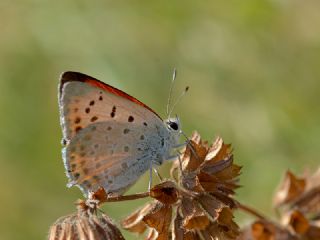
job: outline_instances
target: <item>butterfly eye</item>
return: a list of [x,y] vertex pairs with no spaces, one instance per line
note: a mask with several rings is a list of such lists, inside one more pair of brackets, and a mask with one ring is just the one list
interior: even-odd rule
[[168,122],[168,124],[171,129],[175,130],[175,131],[179,129],[179,127],[177,123],[175,122],[170,122],[172,121]]

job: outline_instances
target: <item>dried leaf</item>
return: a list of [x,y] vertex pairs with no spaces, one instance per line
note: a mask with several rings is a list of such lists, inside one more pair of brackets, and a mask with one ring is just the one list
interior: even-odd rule
[[256,240],[274,240],[275,238],[275,227],[271,224],[267,224],[263,222],[259,222],[259,221],[252,224],[251,229],[253,238]]
[[210,195],[211,195],[218,199],[224,204],[230,208],[233,209],[237,207],[237,202],[232,198],[226,195],[219,192],[213,192],[215,193],[210,193]]
[[208,194],[203,194],[199,196],[198,195],[197,199],[203,210],[210,216],[210,220],[212,221],[216,221],[218,218],[220,213],[225,206],[223,203],[214,197]]
[[308,230],[303,237],[303,240],[319,240],[320,238],[320,228],[317,226],[315,226],[311,225]]
[[151,202],[153,203],[148,203],[143,207],[137,210],[127,217],[121,221],[121,226],[125,229],[130,231],[133,232],[141,234],[142,233],[146,230],[147,226],[146,225],[143,221],[144,216],[152,210],[155,204],[155,202]]
[[206,228],[209,224],[209,219],[206,213],[203,211],[195,200],[195,199],[184,197],[181,201],[181,207],[182,215],[184,218],[183,223],[183,227],[188,230],[201,230]]
[[305,188],[306,184],[306,183],[305,179],[299,178],[295,176],[292,172],[288,171],[285,174],[284,178],[279,186],[274,198],[274,207],[278,207],[283,204],[287,203],[295,199],[302,194]]
[[178,200],[179,194],[178,190],[175,183],[171,181],[165,181],[153,187],[150,191],[150,196],[165,204],[173,204]]
[[217,239],[228,240],[232,240],[236,239],[239,233],[238,232],[234,232],[232,229],[227,226],[222,226],[215,222],[216,223],[212,223],[204,230],[200,231],[200,233],[203,239],[207,240]]
[[209,225],[210,221],[206,214],[204,212],[198,211],[200,212],[196,212],[192,215],[186,216],[184,219],[183,223],[183,227],[188,230],[200,230],[204,229]]
[[180,212],[180,209],[177,209],[176,217],[175,217],[173,226],[172,237],[175,240],[181,240],[185,239],[184,236],[186,232],[182,225],[182,220],[183,220],[179,212]]
[[314,213],[312,214],[319,213],[320,211],[320,186],[315,188],[314,188],[303,194],[292,203],[292,208],[297,208],[301,211],[305,213]]
[[232,181],[224,181],[217,178],[216,176],[212,175],[202,172],[201,171],[198,175],[198,178],[201,186],[206,192],[215,193],[213,192],[218,192],[222,193],[226,195],[233,195],[234,193],[234,191],[233,190],[239,187],[239,185]]
[[239,234],[239,227],[233,220],[234,217],[231,209],[227,207],[223,208],[219,215],[217,222],[218,222],[218,226],[225,236],[227,236],[231,239],[235,239]]
[[156,202],[156,203],[153,207],[143,218],[143,222],[149,226],[150,228],[154,228],[159,234],[160,235],[164,234],[169,237],[169,228],[171,223],[172,215],[172,207],[169,205],[162,204],[161,202]]
[[99,189],[90,196],[90,198],[94,200],[98,200],[100,202],[104,202],[108,199],[108,195],[103,187],[100,187]]
[[204,146],[197,144],[193,141],[191,139],[188,144],[182,158],[182,168],[184,172],[191,172],[196,170],[201,164],[203,162],[208,150]]
[[199,179],[196,172],[191,172],[187,174],[185,174],[182,178],[182,183],[181,183],[183,187],[189,190],[197,192],[203,192],[205,191],[202,187],[200,183]]
[[305,179],[307,179],[306,184],[306,188],[305,190],[306,192],[311,190],[315,188],[318,188],[320,185],[320,168],[318,168],[316,172],[310,176]]
[[183,220],[179,212],[181,211],[179,210],[177,210],[176,216],[174,220],[173,230],[172,235],[172,239],[175,240],[191,240],[198,239],[197,237],[196,239],[196,235],[194,232],[190,231],[188,231],[184,228],[183,227]]
[[293,211],[290,215],[288,225],[290,225],[295,232],[296,233],[301,235],[307,232],[309,228],[310,227],[309,222],[304,216],[302,213],[296,210],[297,211]]
[[222,139],[223,138],[217,137],[215,141],[211,147],[210,148],[206,157],[205,158],[205,163],[207,164],[214,163],[217,161],[224,159],[229,158],[232,152],[231,145],[229,144],[224,144],[224,143]]
[[158,237],[158,233],[155,229],[151,228],[153,229],[150,229],[146,238],[148,240],[156,240]]

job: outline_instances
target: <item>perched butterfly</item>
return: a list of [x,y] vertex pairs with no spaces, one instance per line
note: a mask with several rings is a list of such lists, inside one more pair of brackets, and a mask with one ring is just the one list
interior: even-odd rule
[[171,118],[164,120],[154,111],[143,103],[122,91],[84,74],[76,72],[64,72],[61,77],[59,88],[59,98],[60,118],[65,146],[63,150],[63,158],[67,176],[70,181],[68,186],[77,185],[87,197],[90,192],[97,191],[101,186],[109,193],[119,195],[125,192],[144,173],[148,170],[152,170],[152,165],[159,165],[165,160],[178,157],[173,152],[174,148],[179,147],[180,123],[178,118]]

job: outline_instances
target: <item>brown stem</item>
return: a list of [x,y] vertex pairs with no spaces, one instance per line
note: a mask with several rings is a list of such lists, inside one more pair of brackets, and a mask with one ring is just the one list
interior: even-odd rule
[[149,192],[142,192],[144,193],[139,193],[130,195],[120,196],[113,197],[109,197],[105,199],[103,199],[103,202],[115,202],[122,201],[133,200],[149,197]]
[[239,202],[238,201],[237,206],[238,208],[244,212],[248,213],[256,217],[261,220],[267,220],[266,217],[261,214],[257,212],[258,211],[246,205],[242,204]]

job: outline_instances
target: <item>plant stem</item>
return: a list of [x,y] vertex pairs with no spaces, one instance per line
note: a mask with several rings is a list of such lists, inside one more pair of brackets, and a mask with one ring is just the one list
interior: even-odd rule
[[130,195],[120,196],[112,197],[108,197],[108,198],[103,200],[103,202],[115,202],[122,201],[133,200],[149,197],[149,192],[142,192],[144,193],[139,193]]
[[266,217],[261,214],[254,209],[250,207],[239,202],[238,201],[237,206],[238,208],[244,212],[245,212],[252,215],[261,220],[267,220]]

